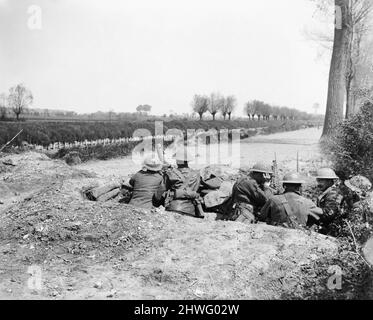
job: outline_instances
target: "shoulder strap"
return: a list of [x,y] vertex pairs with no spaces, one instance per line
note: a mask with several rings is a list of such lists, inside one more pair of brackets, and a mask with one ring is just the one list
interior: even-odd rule
[[286,195],[279,195],[278,198],[281,202],[281,203],[284,207],[286,213],[288,217],[288,220],[292,227],[296,228],[299,224],[296,219],[292,210],[285,196]]
[[318,201],[319,203],[323,197],[324,198],[325,195],[330,191],[332,187],[327,188],[318,198],[317,197]]
[[286,212],[288,216],[292,215],[292,211],[285,196],[283,195],[279,195],[278,198],[283,206],[284,206]]

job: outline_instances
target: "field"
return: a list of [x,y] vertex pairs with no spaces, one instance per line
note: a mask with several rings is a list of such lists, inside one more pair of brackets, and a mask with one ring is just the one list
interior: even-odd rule
[[[112,139],[132,137],[135,129],[147,129],[153,136],[155,131],[155,123],[153,120],[143,121],[98,122],[42,122],[38,123],[32,122],[0,122],[0,146],[12,139],[22,128],[23,132],[13,142],[14,145],[20,146],[23,141],[35,145],[47,146],[52,143],[58,142],[65,143],[73,143],[77,141],[104,139]],[[172,120],[163,122],[163,131],[164,135],[169,129],[179,129],[186,132],[187,129],[200,129],[207,130],[213,128],[217,130],[226,129],[234,129],[241,128],[245,129],[254,128],[263,128],[269,133],[288,130],[296,130],[303,126],[317,125],[319,123],[312,121],[254,121],[222,121],[218,120],[214,121],[192,121]]]
[[[344,249],[343,244],[336,239],[310,232],[273,227],[262,224],[251,225],[215,220],[216,216],[211,213],[203,220],[160,210],[147,211],[113,201],[102,203],[88,201],[81,196],[82,189],[89,185],[104,184],[115,179],[125,178],[140,168],[128,157],[104,161],[91,161],[72,167],[59,160],[52,160],[44,155],[32,151],[17,155],[8,155],[2,159],[12,160],[12,166],[2,166],[0,186],[3,204],[0,209],[0,298],[54,299],[215,299],[352,298],[371,297],[371,283],[361,278],[369,276],[355,253]],[[315,128],[266,136],[259,136],[242,141],[241,157],[247,165],[272,153],[275,145],[281,173],[294,168],[296,149],[302,155],[301,168],[304,173],[310,173],[320,158],[317,142],[320,133]],[[343,268],[343,290],[336,292],[328,289],[326,285],[329,277],[328,268],[334,264]],[[308,137],[308,141],[302,143],[303,137]],[[289,140],[292,144],[285,144],[284,139]]]

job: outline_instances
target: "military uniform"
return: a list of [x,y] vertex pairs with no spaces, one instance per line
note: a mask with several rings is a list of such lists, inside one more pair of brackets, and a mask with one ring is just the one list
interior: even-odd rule
[[243,222],[251,223],[255,221],[255,217],[260,210],[265,204],[269,197],[272,195],[269,189],[268,190],[261,186],[253,179],[249,177],[241,177],[234,185],[232,191],[232,195],[223,206],[224,207],[224,211],[228,212],[227,220],[233,220]]
[[313,216],[317,221],[318,215],[322,214],[321,208],[317,208],[315,203],[308,199],[301,196],[299,192],[292,191],[279,195],[273,196],[269,199],[261,210],[259,217],[259,220],[267,223],[267,224],[292,228],[299,228],[306,227],[309,216]]
[[341,191],[338,186],[334,184],[334,185],[325,190],[317,199],[317,204],[323,211],[323,217],[321,220],[322,222],[327,224],[331,222],[338,217],[342,216],[343,214],[342,206],[344,197]]
[[163,183],[163,178],[161,172],[152,172],[144,170],[141,170],[134,175],[130,180],[129,183],[133,188],[132,197],[128,204],[135,206],[148,209],[153,208],[154,196],[155,193]]
[[129,204],[135,206],[143,208],[149,209],[153,207],[155,201],[154,197],[156,192],[160,187],[163,183],[163,176],[161,173],[162,167],[162,163],[156,158],[152,155],[148,155],[144,160],[143,164],[143,168],[133,176],[129,179],[128,187],[132,189],[132,195]]
[[181,168],[171,168],[166,171],[165,176],[165,187],[166,191],[165,202],[165,209],[168,211],[174,211],[183,213],[191,215],[195,215],[196,211],[196,205],[195,200],[197,195],[196,193],[200,186],[200,180],[201,180],[199,172],[188,167],[183,167]]

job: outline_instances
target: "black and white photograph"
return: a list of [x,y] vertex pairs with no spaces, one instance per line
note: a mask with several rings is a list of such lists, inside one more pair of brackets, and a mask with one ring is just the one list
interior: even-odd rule
[[373,0],[46,0],[0,0],[0,300],[116,300],[131,302],[127,315],[162,318],[193,315],[238,316],[251,307],[246,300],[372,300],[373,294]]

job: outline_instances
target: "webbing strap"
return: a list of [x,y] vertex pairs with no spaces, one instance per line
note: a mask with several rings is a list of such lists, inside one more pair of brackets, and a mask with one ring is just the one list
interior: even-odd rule
[[292,216],[293,214],[293,213],[291,209],[285,196],[281,195],[280,194],[279,198],[282,204],[283,205],[288,216]]
[[288,219],[292,226],[295,227],[298,225],[298,222],[297,222],[293,212],[285,196],[284,195],[280,195],[279,198],[281,202],[284,207],[286,213],[288,217]]

